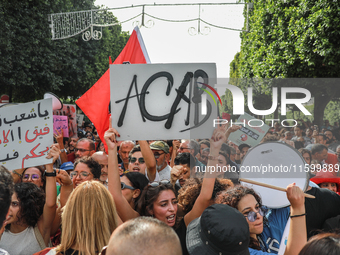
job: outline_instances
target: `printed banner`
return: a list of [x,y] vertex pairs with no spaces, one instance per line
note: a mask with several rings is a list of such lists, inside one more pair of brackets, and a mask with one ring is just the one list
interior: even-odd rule
[[270,127],[261,120],[257,119],[246,113],[245,114],[240,116],[237,121],[232,124],[235,125],[241,125],[241,128],[235,132],[231,133],[228,139],[230,140],[238,146],[241,144],[247,144],[253,147],[258,144],[259,144],[262,139],[265,135],[269,129]]
[[56,130],[58,130],[60,133],[62,128],[63,132],[63,137],[69,137],[68,121],[68,117],[66,116],[53,115],[53,133],[56,134],[57,134]]
[[194,63],[192,64],[144,64],[110,65],[111,106],[112,126],[117,129],[121,136],[120,139],[125,140],[141,140],[174,139],[182,138],[185,139],[210,137],[213,130],[213,119],[216,119],[218,115],[218,108],[221,101],[217,93],[214,88],[216,79],[216,66],[212,63]]
[[53,126],[52,103],[52,99],[46,99],[18,105],[0,108],[0,164],[6,167],[7,169],[12,170],[51,163],[53,159],[45,159],[50,146],[53,144]]
[[70,104],[63,104],[63,106],[62,110],[55,110],[53,111],[53,115],[66,116],[68,117],[68,133],[70,138],[76,138],[77,136],[77,126],[76,109],[76,105]]

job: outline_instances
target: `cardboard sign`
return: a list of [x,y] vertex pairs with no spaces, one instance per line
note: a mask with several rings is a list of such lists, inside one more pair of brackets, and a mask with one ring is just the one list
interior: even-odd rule
[[178,139],[203,138],[211,135],[213,128],[213,119],[217,119],[219,102],[213,97],[220,98],[210,89],[215,86],[216,76],[216,68],[215,64],[209,63],[200,64],[196,63],[193,64],[154,64],[110,65],[111,114],[112,118],[112,126],[117,129],[121,136],[120,140],[139,140]]
[[53,115],[66,116],[68,117],[68,131],[69,137],[74,138],[78,137],[77,136],[77,132],[76,113],[76,105],[68,104],[64,104],[62,110],[55,110],[53,111]]
[[58,130],[60,133],[62,128],[63,132],[63,137],[69,137],[68,121],[68,117],[66,116],[53,115],[53,133],[56,134],[57,134],[56,130]]
[[46,159],[49,148],[53,143],[53,131],[52,99],[46,99],[28,103],[0,108],[0,164],[10,170],[52,163],[52,159]]
[[241,129],[238,130],[230,134],[230,135],[228,139],[230,140],[238,146],[241,144],[247,144],[253,147],[258,144],[259,144],[262,139],[270,128],[268,125],[264,124],[261,120],[257,119],[246,113],[245,114],[240,116],[237,121],[232,124],[236,124],[241,125]]

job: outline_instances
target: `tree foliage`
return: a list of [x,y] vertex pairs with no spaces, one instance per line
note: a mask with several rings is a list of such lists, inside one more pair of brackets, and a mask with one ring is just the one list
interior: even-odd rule
[[109,67],[109,55],[114,60],[126,44],[129,34],[121,31],[121,26],[102,28],[103,36],[100,41],[92,40],[87,42],[83,41],[80,35],[67,39],[51,41],[51,31],[49,27],[48,14],[55,13],[95,9],[94,0],[73,1],[69,0],[31,0],[27,1],[13,0],[11,1],[1,1],[0,10],[1,31],[0,44],[1,51],[0,56],[0,92],[9,94],[13,102],[25,102],[43,98],[44,92],[51,91],[63,98],[71,98],[75,99],[80,96],[98,80]]
[[[231,75],[236,75],[241,78],[340,78],[340,18],[339,14],[340,2],[331,0],[283,0],[275,1],[259,0],[253,2],[253,8],[249,14],[249,32],[241,32],[241,51],[231,64],[231,67],[236,66],[237,70],[231,69]],[[322,123],[324,109],[330,100],[340,98],[340,86],[333,82],[328,86],[323,83],[313,82],[304,85],[311,93],[314,98],[315,105],[314,110],[314,119],[318,124]],[[263,95],[269,90],[265,86],[261,86],[253,100],[260,105],[264,100]]]

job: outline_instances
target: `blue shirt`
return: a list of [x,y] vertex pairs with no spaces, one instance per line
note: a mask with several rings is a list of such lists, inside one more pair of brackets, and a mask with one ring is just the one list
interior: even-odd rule
[[268,220],[268,224],[264,224],[264,228],[262,234],[258,236],[259,241],[262,249],[262,251],[256,250],[249,248],[250,255],[273,254],[278,254],[280,244],[285,227],[289,217],[290,211],[289,207],[284,208],[276,209],[272,209],[268,212],[266,216]]

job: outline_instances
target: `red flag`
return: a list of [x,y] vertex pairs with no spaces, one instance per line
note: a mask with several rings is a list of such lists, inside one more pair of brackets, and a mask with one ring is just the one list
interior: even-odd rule
[[[96,128],[100,138],[104,143],[107,152],[107,147],[104,141],[104,135],[105,131],[109,128],[109,119],[110,115],[108,110],[110,101],[110,73],[109,68],[100,79],[81,97],[75,102],[81,109],[84,113],[89,118]],[[151,63],[147,52],[140,32],[138,27],[135,27],[126,45],[113,64],[123,64],[124,62],[128,62],[132,64],[136,64]]]

